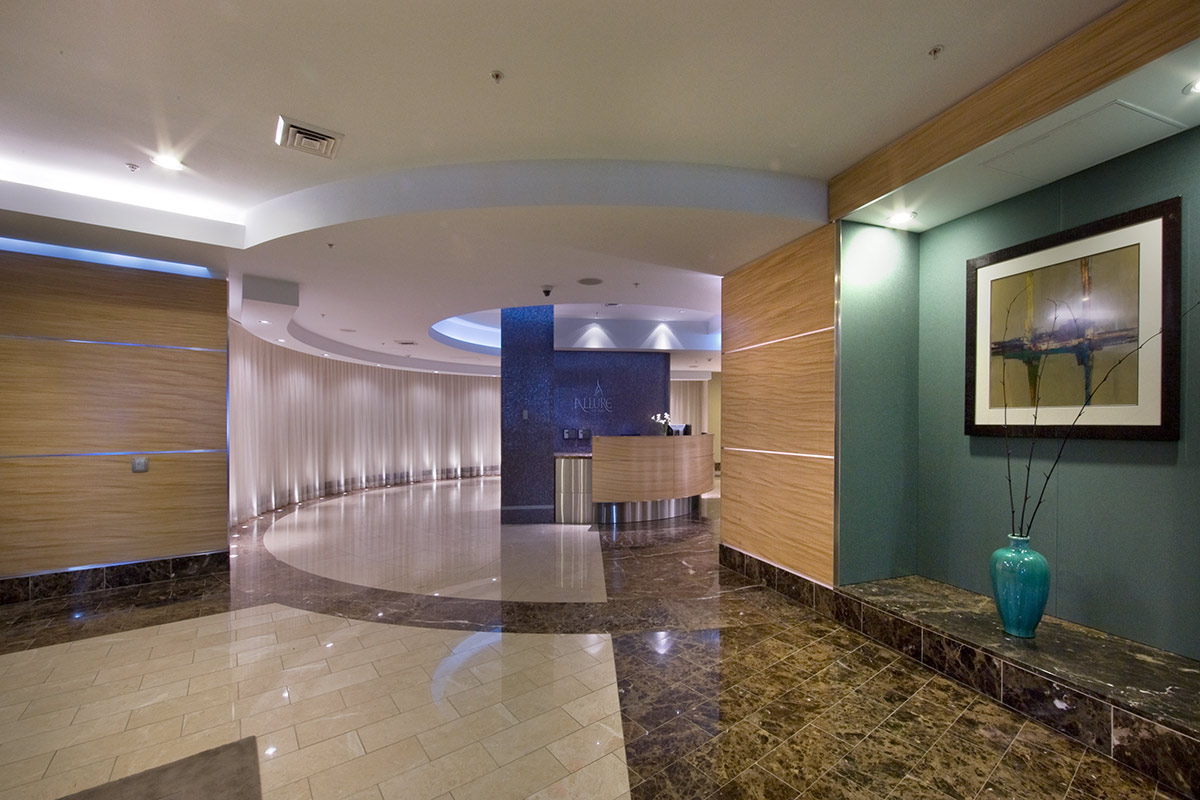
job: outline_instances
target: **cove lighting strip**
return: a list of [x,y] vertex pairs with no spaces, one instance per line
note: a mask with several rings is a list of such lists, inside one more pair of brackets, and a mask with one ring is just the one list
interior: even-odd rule
[[201,266],[72,247],[0,237],[0,250],[81,261],[103,265],[213,279],[223,279],[225,276]]
[[823,328],[773,340],[730,350],[724,351],[724,354],[730,354],[766,346],[773,344],[792,340],[834,330],[834,325]]
[[721,447],[725,451],[780,455],[800,457],[813,459],[834,460],[834,456],[827,455],[793,452],[764,450],[743,448],[725,447]]

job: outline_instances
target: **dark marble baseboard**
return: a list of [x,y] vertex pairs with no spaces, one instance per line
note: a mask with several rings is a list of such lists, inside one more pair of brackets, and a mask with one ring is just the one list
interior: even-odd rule
[[100,590],[138,586],[168,580],[229,572],[229,551],[213,552],[159,559],[0,579],[0,605],[72,596]]
[[1200,800],[1200,662],[1053,618],[1045,617],[1033,641],[1005,636],[990,598],[916,576],[829,588],[722,544],[719,563],[930,667],[1027,717],[1037,720],[1096,751],[1154,779],[1186,797]]

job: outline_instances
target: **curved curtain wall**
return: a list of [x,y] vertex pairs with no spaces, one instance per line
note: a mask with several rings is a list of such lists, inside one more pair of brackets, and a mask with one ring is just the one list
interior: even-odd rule
[[669,413],[672,422],[691,424],[693,433],[698,434],[708,430],[708,381],[688,380],[671,380],[670,385],[670,402]]
[[378,368],[315,357],[266,343],[231,322],[229,337],[229,497],[231,522],[239,522],[271,509],[333,493],[399,483],[500,473],[500,378],[447,375]]

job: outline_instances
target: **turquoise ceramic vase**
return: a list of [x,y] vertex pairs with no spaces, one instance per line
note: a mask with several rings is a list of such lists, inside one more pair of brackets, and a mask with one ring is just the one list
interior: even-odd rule
[[1029,538],[1009,535],[1010,545],[995,551],[991,556],[990,571],[996,606],[1007,634],[1023,638],[1032,638],[1043,614],[1048,596],[1050,573],[1048,563],[1042,555],[1029,547]]

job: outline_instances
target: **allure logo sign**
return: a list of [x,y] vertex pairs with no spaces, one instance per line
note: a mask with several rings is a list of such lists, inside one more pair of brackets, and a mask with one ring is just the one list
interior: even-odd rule
[[599,380],[597,380],[595,391],[592,397],[576,397],[574,403],[575,409],[585,412],[597,412],[612,413],[613,409],[611,400],[605,397],[601,386]]

